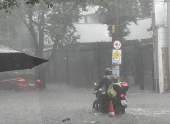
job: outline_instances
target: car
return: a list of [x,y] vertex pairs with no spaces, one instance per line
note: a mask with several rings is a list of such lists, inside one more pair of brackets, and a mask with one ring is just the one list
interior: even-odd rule
[[19,91],[30,90],[34,90],[39,89],[40,83],[41,83],[40,79],[36,78],[37,77],[33,74],[27,74],[23,73],[25,74],[15,73],[5,73],[1,75],[0,78],[0,89],[3,90],[12,90]]

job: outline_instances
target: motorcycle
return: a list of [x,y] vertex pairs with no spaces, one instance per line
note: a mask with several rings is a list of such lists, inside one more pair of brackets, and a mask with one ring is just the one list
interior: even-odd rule
[[[108,112],[109,108],[108,110],[108,105],[107,101],[105,101],[106,96],[106,92],[104,91],[100,88],[100,89],[95,92],[97,93],[92,93],[96,95],[96,100],[94,100],[93,105],[93,107],[92,108],[97,111],[104,113]],[[93,84],[96,86],[97,84],[98,83]]]
[[[109,98],[112,102],[114,107],[114,109],[115,115],[124,114],[125,114],[125,110],[127,107],[126,93],[128,89],[129,88],[127,83],[125,82],[123,82],[122,85],[122,87],[118,92],[116,97],[111,99]],[[93,109],[100,112],[105,113],[109,113],[109,101],[107,99],[108,95],[107,97],[106,91],[105,93],[104,91],[100,89],[95,92],[97,93],[92,93],[96,95],[96,100],[94,100],[93,105]],[[95,85],[97,85],[96,82]]]
[[127,107],[126,92],[128,91],[129,87],[127,83],[125,81],[124,83],[123,81],[122,86],[118,92],[116,97],[115,98],[114,97],[112,101],[114,106],[115,112],[116,115],[121,114],[125,114],[125,110]]

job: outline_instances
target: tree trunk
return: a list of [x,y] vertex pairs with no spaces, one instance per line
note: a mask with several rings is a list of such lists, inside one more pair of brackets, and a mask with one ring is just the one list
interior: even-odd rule
[[42,65],[43,66],[39,66],[38,72],[38,76],[41,80],[41,84],[40,89],[45,89],[46,87],[46,82],[45,78],[46,76],[46,72],[48,72],[48,70],[50,67],[50,66],[52,63],[54,59],[54,55],[55,55],[58,42],[58,40],[56,40],[53,45],[53,48],[50,56],[49,59],[50,62],[48,63],[44,66]]
[[[38,55],[39,57],[43,58],[43,54],[44,44],[44,20],[45,22],[44,17],[44,13],[42,10],[42,16],[38,27],[39,33],[39,40]],[[46,73],[46,68],[42,65],[41,64],[38,68],[38,77],[41,81],[40,85],[40,89],[45,89],[46,87],[46,79],[45,81]]]
[[38,69],[38,76],[41,81],[40,85],[40,89],[45,89],[46,88],[46,84],[45,79],[46,72],[44,72],[45,68],[43,66],[39,66]]
[[[54,61],[53,62],[53,78],[55,83],[59,82],[58,81],[58,74],[57,69],[58,71],[57,66],[57,60],[56,60]],[[56,56],[56,58],[57,58],[57,57]]]

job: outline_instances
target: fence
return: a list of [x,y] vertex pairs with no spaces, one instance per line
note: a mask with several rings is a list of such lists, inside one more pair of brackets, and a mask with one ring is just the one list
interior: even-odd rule
[[[92,83],[100,81],[103,75],[104,69],[111,66],[112,47],[112,43],[106,42],[99,42],[95,43],[77,43],[68,45],[57,51],[52,69],[53,69],[54,79],[55,82],[66,82],[69,84],[85,86],[90,86]],[[152,42],[151,38],[146,40],[142,40],[142,42],[134,41],[127,41],[123,43],[122,52],[122,63],[120,67],[121,69],[120,73],[122,77],[126,78],[128,74],[129,75],[133,75],[136,84],[140,84],[141,88],[141,89],[145,89],[148,85],[152,90],[153,88],[153,80],[152,82],[153,75],[152,77],[153,68],[149,68],[153,66],[152,49],[152,44],[147,44]],[[149,76],[146,74],[148,73],[152,74]],[[151,83],[146,83],[149,82]]]
[[55,78],[55,82],[66,82],[69,84],[79,85],[88,86],[95,82],[97,82],[102,78],[104,69],[111,66],[111,52],[112,50],[110,49],[111,43],[99,42],[97,43],[80,43],[68,45],[67,48],[63,48],[62,50],[58,50],[56,55],[55,58],[56,58],[54,62]]
[[127,79],[127,75],[128,77],[130,75],[134,77],[134,83],[140,85],[140,89],[143,90],[155,90],[155,87],[153,77],[154,68],[153,67],[153,48],[152,39],[145,39],[147,40],[142,40],[142,43],[140,43],[137,41],[133,41],[133,43],[128,45],[127,43],[126,46],[122,48],[122,54],[123,58],[122,59],[121,72],[121,76],[125,78],[123,79]]

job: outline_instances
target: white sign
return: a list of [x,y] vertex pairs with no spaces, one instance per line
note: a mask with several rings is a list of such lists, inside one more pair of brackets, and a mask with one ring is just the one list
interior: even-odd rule
[[112,53],[112,65],[119,64],[121,64],[121,62],[122,50],[113,50]]
[[119,66],[114,66],[116,67],[112,67],[112,72],[114,76],[115,77],[119,77],[120,69],[119,71]]
[[120,49],[121,47],[121,42],[117,40],[113,42],[113,48],[116,49]]

